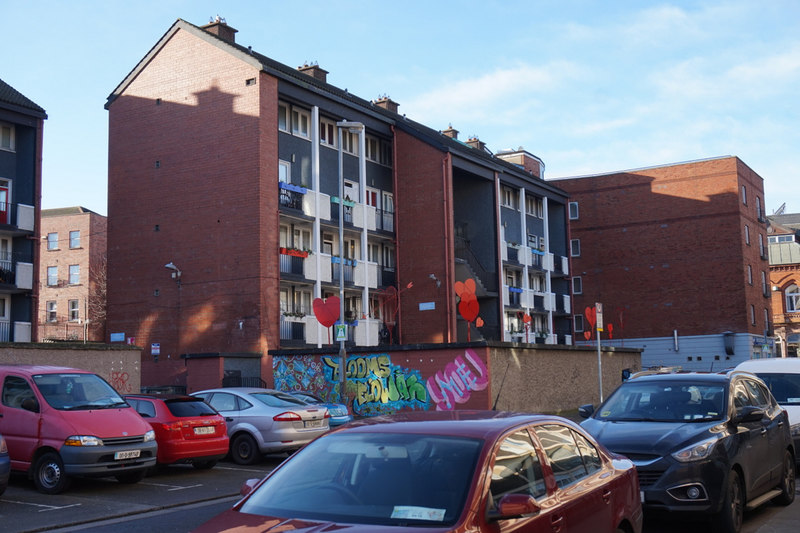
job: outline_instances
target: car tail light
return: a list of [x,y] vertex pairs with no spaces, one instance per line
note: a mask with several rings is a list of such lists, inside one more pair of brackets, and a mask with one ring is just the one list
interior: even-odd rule
[[296,413],[289,411],[273,416],[273,420],[279,422],[283,422],[300,421],[302,420],[301,416]]
[[329,419],[327,418],[331,418],[331,415],[329,411],[327,410],[326,409],[324,416],[324,418]]
[[163,423],[161,424],[162,428],[166,431],[180,431],[181,429],[181,423],[179,422],[175,422],[169,424]]

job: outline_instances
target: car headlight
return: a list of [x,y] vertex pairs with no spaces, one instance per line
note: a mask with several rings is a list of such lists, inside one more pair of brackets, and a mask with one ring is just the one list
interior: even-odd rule
[[144,435],[144,442],[154,441],[155,439],[155,434],[154,430],[148,430]]
[[791,436],[795,438],[800,437],[800,424],[796,424],[791,426],[790,427]]
[[69,437],[65,440],[65,446],[103,446],[103,441],[97,437],[91,436],[74,435]]
[[678,451],[673,453],[672,457],[681,462],[688,462],[700,460],[707,458],[711,453],[715,445],[719,439],[718,437],[713,437],[691,445]]

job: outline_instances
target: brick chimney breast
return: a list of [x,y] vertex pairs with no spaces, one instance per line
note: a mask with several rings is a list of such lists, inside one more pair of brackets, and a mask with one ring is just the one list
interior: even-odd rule
[[486,144],[478,139],[478,137],[473,136],[466,141],[466,144],[472,147],[485,152],[485,148]]
[[232,44],[235,43],[235,34],[239,31],[228,25],[224,18],[217,16],[213,21],[208,24],[201,27],[204,30],[217,36],[223,40]]
[[304,65],[297,67],[298,71],[310,76],[322,82],[327,83],[327,75],[329,72],[323,69],[317,64],[304,64]]
[[389,111],[394,113],[398,113],[399,104],[391,99],[390,97],[384,96],[374,101],[374,104]]
[[453,128],[451,123],[447,129],[440,132],[444,135],[457,140],[458,135],[459,131]]

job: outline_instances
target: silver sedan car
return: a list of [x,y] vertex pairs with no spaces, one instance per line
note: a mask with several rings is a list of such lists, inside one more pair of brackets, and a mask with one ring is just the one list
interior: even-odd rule
[[242,387],[207,389],[191,394],[201,398],[217,410],[226,420],[230,442],[230,453],[232,460],[238,464],[253,464],[262,458],[263,454],[294,451],[329,430],[329,413],[324,406],[309,405],[283,392],[270,389]]

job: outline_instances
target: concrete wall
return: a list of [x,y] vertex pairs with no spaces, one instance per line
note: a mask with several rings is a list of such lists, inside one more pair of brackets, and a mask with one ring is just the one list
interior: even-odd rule
[[[490,357],[492,401],[498,410],[556,413],[573,410],[586,403],[599,404],[599,385],[597,371],[598,364],[596,348],[542,345],[529,348],[510,348],[506,345],[497,345],[490,348]],[[621,371],[626,368],[636,371],[641,370],[641,353],[639,349],[620,349],[602,348],[603,392],[606,399],[621,382]]]
[[0,345],[0,364],[26,364],[64,366],[92,371],[104,378],[121,394],[140,392],[141,380],[141,349],[134,346],[100,345],[88,345],[80,343],[40,343],[26,343],[22,344],[4,343]]

